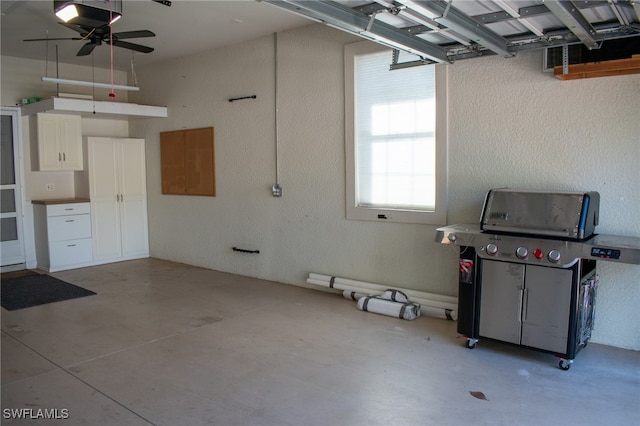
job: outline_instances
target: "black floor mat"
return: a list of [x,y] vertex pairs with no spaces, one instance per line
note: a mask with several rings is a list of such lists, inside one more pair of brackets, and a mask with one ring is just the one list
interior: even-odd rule
[[41,274],[43,275],[30,275],[21,277],[6,279],[2,279],[1,284],[0,301],[1,306],[8,310],[16,310],[49,303],[78,298],[97,294],[94,292],[63,281],[49,275]]

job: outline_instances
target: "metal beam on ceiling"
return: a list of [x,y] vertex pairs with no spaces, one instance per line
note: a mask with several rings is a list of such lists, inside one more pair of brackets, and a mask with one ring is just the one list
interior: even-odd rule
[[634,10],[637,18],[638,18],[638,21],[640,21],[640,0],[630,0],[630,3]]
[[478,44],[496,53],[506,57],[515,55],[509,49],[509,44],[508,40],[497,33],[482,25],[457,9],[451,6],[451,2],[440,0],[399,0],[397,1],[418,13],[427,17],[468,38]]
[[[420,60],[406,63],[406,66],[420,65],[437,62],[449,62],[492,54],[514,56],[517,52],[576,44],[585,44],[598,47],[606,40],[631,37],[634,41],[640,39],[640,24],[634,15],[640,11],[640,0],[543,0],[531,3],[496,0],[477,0],[483,3],[492,4],[494,11],[470,16],[454,6],[456,0],[376,0],[350,8],[347,1],[256,0],[271,3],[320,22],[391,47],[418,55]],[[519,34],[501,35],[489,29],[488,25],[517,20],[526,27],[527,31]],[[568,18],[550,27],[543,25],[558,15],[552,13],[549,6],[569,5]],[[414,47],[420,46],[424,49],[425,43],[435,55],[419,54]],[[446,39],[437,43],[431,39],[433,33]],[[595,15],[600,20],[589,23],[585,17]],[[572,27],[577,21],[585,34]],[[399,68],[405,65],[395,63],[391,68]],[[625,16],[629,24],[623,24]],[[392,15],[395,24],[390,24]],[[406,5],[412,3],[413,9]],[[520,9],[515,8],[520,3]],[[398,25],[401,20],[404,24]]]
[[450,62],[445,49],[398,28],[375,19],[375,14],[368,16],[358,11],[333,1],[278,0],[263,0],[263,1],[324,23],[337,28],[369,39],[396,49],[402,50],[433,61],[442,63]]
[[596,33],[590,23],[586,20],[577,7],[572,1],[560,0],[544,0],[544,3],[554,16],[556,17],[590,49],[598,48],[600,46],[594,38]]
[[[471,44],[469,39],[460,35],[429,18],[418,13],[391,0],[373,0],[376,2],[353,8],[368,15],[378,13],[382,10],[386,10],[391,13],[407,19],[410,21],[426,27],[424,32],[431,31],[439,34],[451,40],[470,47]],[[403,29],[415,34],[412,29],[405,27]]]
[[542,36],[544,35],[542,30],[525,18],[520,15],[519,11],[510,6],[506,1],[500,0],[493,0],[493,4],[494,3],[525,27],[533,33],[538,36]]
[[620,9],[618,4],[617,1],[611,0],[609,0],[609,6],[621,25],[629,25],[629,21],[626,17],[622,10]]

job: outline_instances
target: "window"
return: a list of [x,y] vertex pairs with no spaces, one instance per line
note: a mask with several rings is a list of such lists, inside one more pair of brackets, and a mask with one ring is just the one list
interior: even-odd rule
[[446,220],[446,145],[447,141],[446,70],[445,65],[424,65],[390,71],[392,50],[365,41],[345,46],[345,110],[347,189],[347,219],[382,220],[410,223],[444,224]]

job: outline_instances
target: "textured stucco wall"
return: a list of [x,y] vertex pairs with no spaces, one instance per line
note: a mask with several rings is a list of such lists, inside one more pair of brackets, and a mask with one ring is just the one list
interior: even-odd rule
[[[153,256],[245,275],[304,286],[309,271],[451,295],[457,294],[457,254],[451,247],[434,244],[435,226],[352,221],[345,220],[343,45],[357,39],[318,24],[278,34],[279,130],[279,167],[283,198],[273,198],[269,189],[275,180],[275,151],[273,37],[266,37],[137,71],[142,92],[130,94],[131,101],[168,106],[169,119],[132,120],[130,134],[147,139],[147,158],[150,247]],[[494,57],[465,61],[449,66],[449,223],[477,222],[486,190],[506,186],[547,189],[596,190],[602,194],[600,233],[621,233],[640,236],[638,162],[640,158],[640,75],[569,82],[562,82],[541,71],[541,52],[533,52],[510,59]],[[159,131],[215,126],[217,197],[162,196],[161,191]],[[640,266],[602,264],[597,323],[592,341],[640,350],[640,315],[636,309],[640,302]],[[228,103],[227,98],[257,94],[257,99]],[[232,246],[261,251],[257,255],[234,253]]]

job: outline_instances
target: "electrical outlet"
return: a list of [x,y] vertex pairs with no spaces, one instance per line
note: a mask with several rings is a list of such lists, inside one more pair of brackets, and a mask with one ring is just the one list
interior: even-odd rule
[[55,187],[54,189],[54,184],[52,183],[47,183],[45,187],[46,191],[54,191]]

